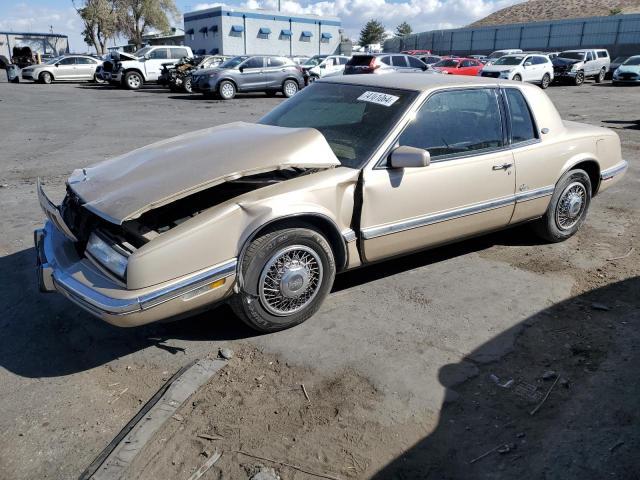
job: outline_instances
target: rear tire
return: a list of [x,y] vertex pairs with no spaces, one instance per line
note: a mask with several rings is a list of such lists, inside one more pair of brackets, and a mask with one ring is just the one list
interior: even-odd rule
[[595,79],[596,83],[601,83],[604,81],[606,74],[606,68],[602,68],[599,73],[597,77]]
[[542,89],[546,89],[549,87],[551,80],[550,81],[550,76],[549,74],[545,74],[542,79],[540,85]]
[[566,172],[557,183],[545,215],[533,224],[534,230],[541,238],[554,243],[563,241],[574,235],[585,220],[591,200],[592,190],[590,178],[584,170],[578,169]]
[[218,90],[219,96],[224,100],[230,100],[234,98],[236,94],[236,88],[234,83],[227,80],[225,80],[220,83]]
[[295,95],[298,91],[299,90],[299,86],[297,82],[293,80],[289,79],[283,83],[282,90],[283,93],[286,98],[290,98]]
[[134,72],[129,72],[125,74],[124,80],[124,84],[127,89],[131,90],[135,90],[139,89],[142,85],[144,80],[141,75],[137,72],[133,71]]
[[39,79],[41,83],[46,84],[50,84],[52,83],[53,79],[52,75],[48,72],[43,72],[39,75]]
[[263,332],[271,332],[285,329],[304,322],[316,313],[332,287],[336,271],[335,261],[330,245],[322,234],[311,228],[285,228],[281,229],[268,230],[252,241],[245,253],[241,267],[244,286],[240,292],[232,297],[230,303],[234,311],[243,322],[254,329]]

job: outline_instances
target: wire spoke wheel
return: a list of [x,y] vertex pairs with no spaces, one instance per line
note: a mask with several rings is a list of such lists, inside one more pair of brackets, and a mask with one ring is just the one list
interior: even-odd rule
[[584,185],[580,182],[573,182],[566,187],[562,193],[556,207],[555,220],[557,225],[560,230],[568,230],[575,226],[580,220],[585,210],[587,203],[587,192]]
[[303,245],[293,245],[280,250],[273,255],[266,264],[261,273],[259,285],[259,296],[261,304],[271,314],[277,316],[286,316],[296,313],[312,302],[318,292],[323,280],[323,268],[319,255],[313,249]]

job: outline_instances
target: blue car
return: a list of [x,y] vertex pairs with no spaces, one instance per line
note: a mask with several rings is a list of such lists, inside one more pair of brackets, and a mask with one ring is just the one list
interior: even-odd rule
[[614,85],[627,84],[640,84],[640,55],[629,57],[629,58],[616,69],[612,78]]

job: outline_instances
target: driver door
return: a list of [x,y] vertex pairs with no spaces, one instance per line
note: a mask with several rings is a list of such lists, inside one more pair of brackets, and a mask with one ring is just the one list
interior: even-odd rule
[[266,88],[266,82],[264,78],[264,57],[257,56],[255,57],[251,57],[239,66],[238,84],[239,90],[244,91],[260,90]]
[[515,206],[515,167],[512,153],[504,148],[506,137],[503,128],[497,90],[492,88],[474,88],[438,92],[431,95],[418,111],[416,117],[397,138],[396,147],[405,145],[424,149],[430,152],[431,162],[427,167],[396,169],[391,167],[388,160],[381,165],[364,171],[363,205],[361,217],[361,226],[363,237],[363,251],[366,261],[374,261],[455,240],[508,225]]
[[65,57],[57,63],[56,68],[54,71],[54,78],[57,80],[72,80],[77,79],[78,75],[77,73],[76,58],[74,57]]
[[158,48],[153,50],[149,53],[149,57],[144,62],[146,74],[146,81],[157,81],[160,75],[162,68],[162,64],[169,62],[169,52],[167,48]]

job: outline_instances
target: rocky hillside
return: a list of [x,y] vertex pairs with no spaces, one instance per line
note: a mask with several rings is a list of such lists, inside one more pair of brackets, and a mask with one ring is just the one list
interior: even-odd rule
[[472,27],[550,20],[595,16],[606,16],[619,9],[621,13],[640,13],[640,0],[530,0],[497,11],[482,19],[471,24]]

